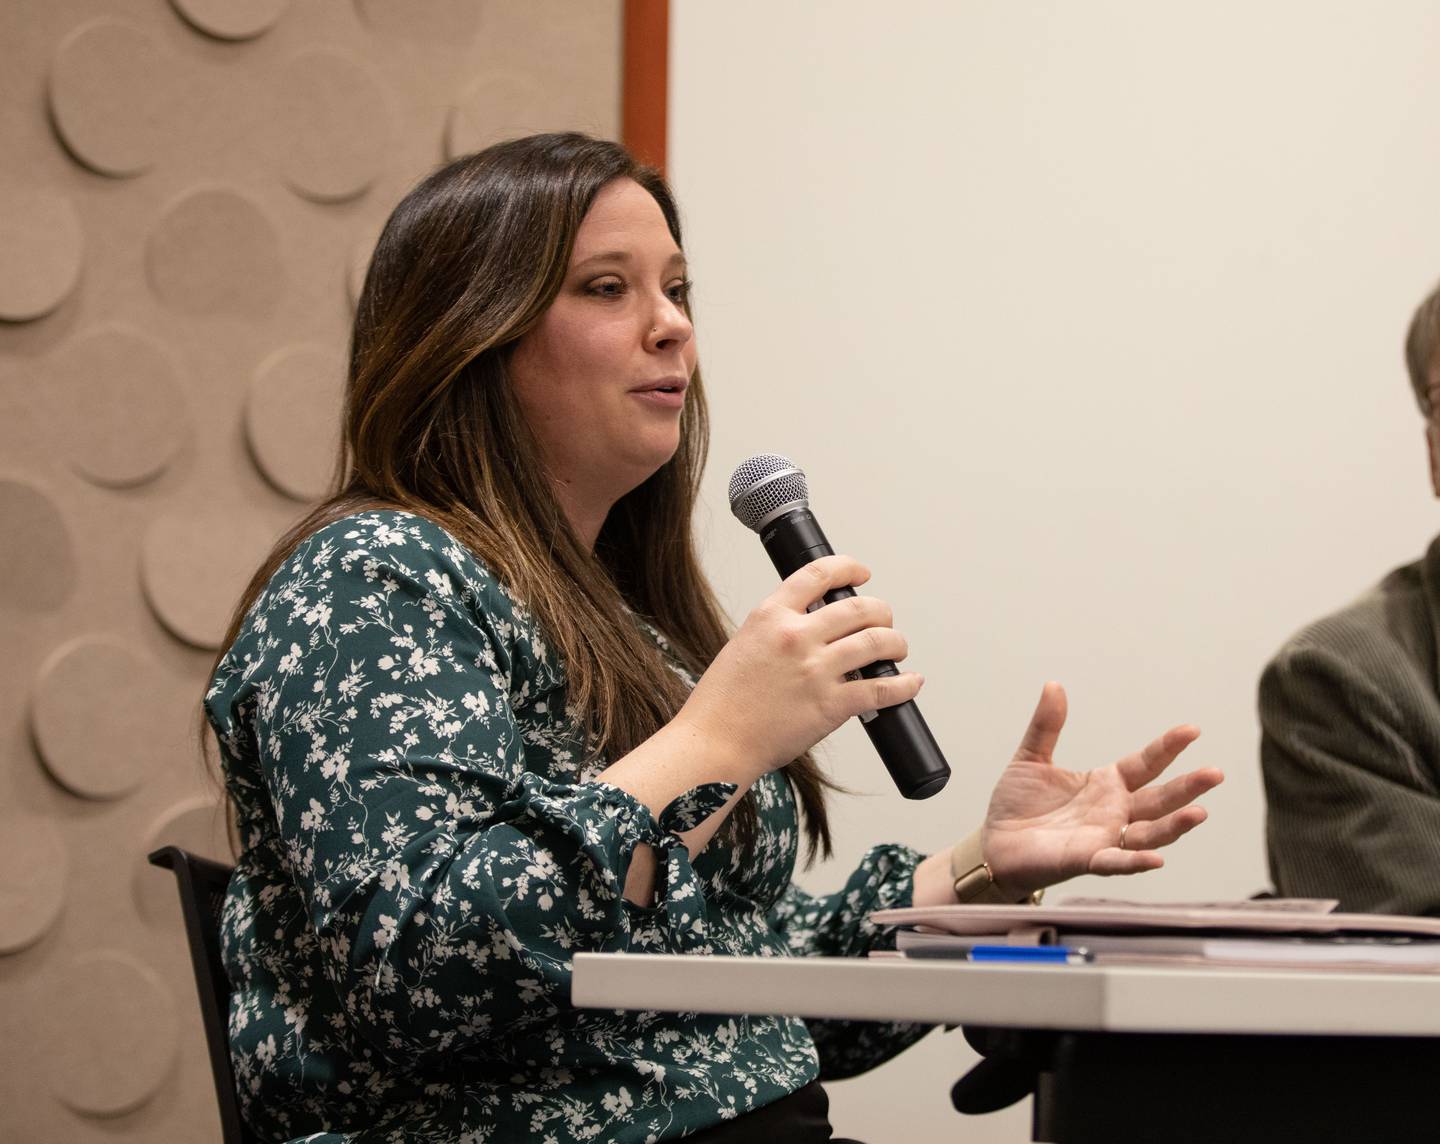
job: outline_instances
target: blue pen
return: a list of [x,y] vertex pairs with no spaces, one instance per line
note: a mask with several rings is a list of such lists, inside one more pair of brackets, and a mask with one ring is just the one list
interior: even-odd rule
[[1093,960],[1090,950],[1054,945],[978,945],[970,948],[968,952],[968,960],[978,962],[1008,962],[1026,964],[1085,964]]

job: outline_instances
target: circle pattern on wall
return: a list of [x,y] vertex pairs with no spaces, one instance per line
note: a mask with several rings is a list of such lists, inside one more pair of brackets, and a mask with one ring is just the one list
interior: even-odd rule
[[180,446],[185,431],[185,400],[173,359],[160,341],[133,328],[112,324],[92,330],[65,345],[50,362],[56,408],[65,409],[65,446],[75,469],[97,484],[113,487],[133,486],[154,478],[164,470]]
[[451,159],[479,150],[493,143],[534,133],[570,130],[598,133],[599,126],[577,101],[575,93],[566,91],[562,85],[545,85],[521,73],[494,72],[469,85],[451,107],[446,119],[444,142],[447,157]]
[[0,811],[0,954],[14,953],[35,943],[52,927],[60,915],[64,901],[68,868],[68,856],[58,830],[46,819],[7,808]]
[[209,516],[163,515],[152,522],[143,539],[141,554],[141,580],[145,598],[161,623],[179,640],[199,648],[218,649],[231,613],[242,590],[274,540],[274,530],[254,518],[217,509]]
[[70,534],[53,499],[45,491],[30,483],[13,479],[0,479],[0,519],[5,525],[4,543],[0,543],[0,608],[21,612],[54,610],[69,596],[75,586],[76,566]]
[[47,659],[38,673],[31,704],[31,729],[47,770],[67,789],[83,798],[115,799],[136,789],[157,761],[161,750],[155,743],[155,730],[168,724],[164,684],[156,664],[113,637],[84,637],[63,645]]
[[165,1080],[177,1048],[178,1025],[173,997],[157,974],[129,953],[113,949],[84,952],[56,971],[46,993],[44,1067],[52,1094],[71,1109],[93,1117],[114,1117],[133,1110],[150,1100]]
[[295,346],[282,349],[261,364],[249,388],[245,413],[246,433],[253,457],[262,474],[282,492],[301,501],[319,499],[328,487],[338,449],[345,362],[338,352],[318,346]]
[[83,25],[70,34],[58,47],[50,68],[48,94],[54,128],[75,160],[102,174],[118,177],[135,176],[153,165],[162,133],[165,110],[181,102],[175,73],[168,69],[154,40],[141,28],[105,18]]
[[377,36],[386,39],[408,39],[453,46],[466,43],[474,38],[479,27],[481,4],[475,0],[426,0],[422,12],[417,6],[390,0],[357,0],[357,7],[368,28]]
[[222,792],[211,798],[193,797],[180,802],[166,811],[145,837],[144,845],[134,858],[134,891],[138,910],[147,921],[159,925],[181,923],[181,917],[174,873],[148,864],[148,854],[162,847],[175,845],[193,855],[211,859],[228,866],[236,862],[227,838],[226,814]]
[[83,252],[83,235],[79,218],[69,199],[55,192],[0,185],[0,320],[27,321],[49,314],[71,293],[79,279]]
[[392,114],[386,94],[366,64],[351,55],[326,50],[305,52],[290,62],[278,80],[279,113],[283,144],[281,165],[287,184],[299,194],[320,202],[340,202],[364,193],[379,175],[390,146]]
[[[591,109],[606,136],[616,135],[620,99],[617,4],[437,0],[0,0],[0,90],[18,95],[6,109],[11,164],[0,171],[0,333],[16,352],[0,355],[0,641],[9,669],[0,703],[10,754],[0,761],[0,1030],[20,1029],[0,1091],[0,1137],[83,1144],[217,1139],[214,1103],[174,875],[148,865],[148,852],[169,843],[232,863],[217,765],[197,757],[194,732],[211,660],[241,589],[286,523],[301,515],[330,478],[353,309],[381,225],[406,191],[443,159],[447,110],[474,80],[500,70],[575,89],[570,102]],[[99,951],[109,965],[71,961]]]
[[223,314],[253,317],[268,314],[274,307],[284,282],[277,230],[258,205],[239,192],[224,187],[205,187],[189,192],[169,207],[147,241],[147,270],[158,297],[178,311],[197,314]]
[[172,7],[193,27],[199,31],[222,40],[240,41],[256,37],[267,31],[278,21],[290,0],[171,0]]
[[364,233],[350,248],[345,271],[346,294],[352,311],[357,308],[372,258],[384,225],[376,225]]

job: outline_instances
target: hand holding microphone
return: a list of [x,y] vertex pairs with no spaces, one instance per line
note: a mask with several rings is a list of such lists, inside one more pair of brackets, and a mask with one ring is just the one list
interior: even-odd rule
[[[855,672],[878,659],[902,660],[909,651],[903,636],[891,628],[891,610],[882,600],[854,595],[849,586],[869,580],[869,571],[852,557],[831,555],[807,564],[791,575],[753,610],[707,669],[680,714],[708,745],[726,744],[736,767],[753,769],[755,777],[783,767],[852,717],[913,699],[924,681],[917,674],[897,672],[871,680],[855,677]],[[847,591],[850,598],[833,606],[813,608],[826,594]]]
[[[794,757],[836,728],[848,715],[858,715],[899,790],[906,798],[925,798],[941,790],[951,771],[913,699],[923,681],[913,673],[900,673],[894,663],[908,651],[902,638],[890,628],[890,609],[880,601],[857,596],[851,586],[868,580],[868,572],[849,558],[837,558],[808,505],[808,486],[802,471],[786,458],[767,453],[744,461],[733,473],[729,490],[731,507],[738,519],[759,534],[784,583],[746,622],[731,644],[739,643],[733,658],[746,659],[746,647],[758,650],[778,638],[786,652],[801,649],[805,654],[788,667],[787,685],[799,685],[800,695],[774,697],[788,704],[821,701],[820,720],[800,720],[806,731],[821,730],[787,757]],[[823,673],[838,668],[851,678],[837,682],[831,695],[824,695]],[[748,664],[760,679],[773,672],[773,662]],[[810,686],[809,672],[821,671],[821,683]],[[795,669],[802,662],[804,671],[797,679]],[[813,613],[802,623],[799,612]],[[716,663],[732,650],[728,644]]]

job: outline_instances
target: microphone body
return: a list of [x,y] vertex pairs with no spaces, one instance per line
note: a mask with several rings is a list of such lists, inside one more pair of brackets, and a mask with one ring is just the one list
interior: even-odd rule
[[[903,798],[924,799],[943,789],[952,772],[916,703],[912,700],[865,714],[859,718]],[[809,508],[803,502],[765,522],[758,530],[765,548],[782,580],[807,564],[835,552]],[[894,663],[883,659],[858,670],[861,677],[874,678],[900,674]],[[827,604],[857,595],[851,587],[844,587],[826,593],[823,601]]]

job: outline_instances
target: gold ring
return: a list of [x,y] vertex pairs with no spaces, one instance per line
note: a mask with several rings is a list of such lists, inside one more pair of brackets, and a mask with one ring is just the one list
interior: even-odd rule
[[1120,831],[1118,848],[1122,850],[1126,850],[1126,836],[1130,823],[1123,825]]

